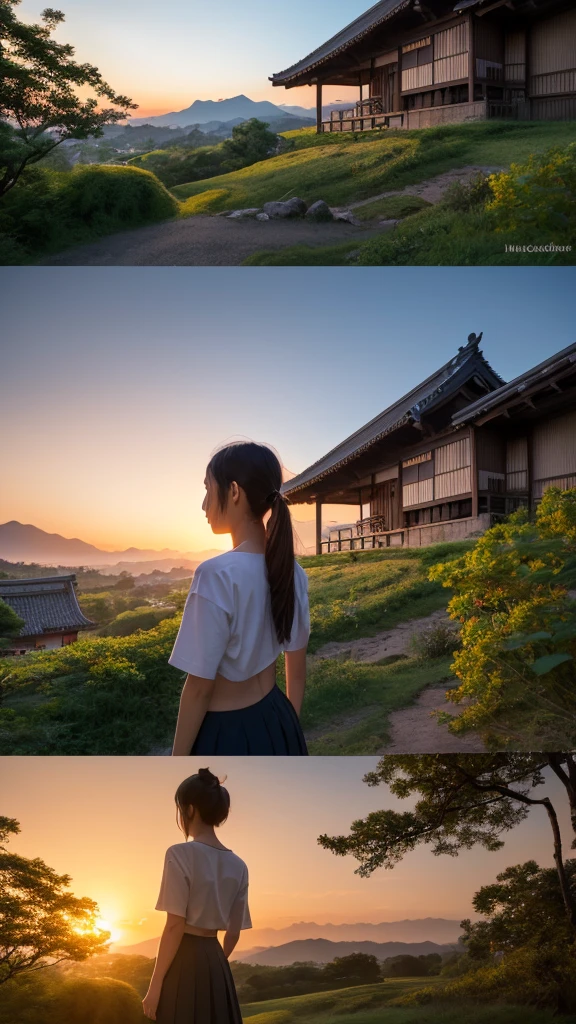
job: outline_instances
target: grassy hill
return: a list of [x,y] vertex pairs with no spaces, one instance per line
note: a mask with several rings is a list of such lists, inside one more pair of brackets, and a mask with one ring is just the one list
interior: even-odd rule
[[[0,659],[0,691],[3,697],[0,713],[0,745],[6,754],[145,754],[154,745],[170,745],[183,675],[167,664],[180,619],[176,617],[165,619],[159,626],[124,637],[89,636],[72,645],[18,659]],[[325,642],[352,640],[374,634],[447,606],[448,592],[426,578],[429,565],[458,556],[474,542],[462,542],[417,549],[380,550],[305,557],[300,560],[309,577],[312,631],[309,651],[313,654]],[[321,729],[324,735],[311,743],[312,753],[370,754],[381,748],[387,736],[389,712],[410,704],[425,686],[449,679],[450,656],[424,660],[414,656],[386,659],[375,664],[337,658],[311,660],[302,720],[305,730]],[[339,717],[353,712],[356,722],[343,729]],[[284,686],[282,658],[279,660],[279,685]]]
[[[451,125],[412,131],[394,130],[316,135],[314,128],[284,133],[284,137],[293,142],[294,148],[286,153],[235,172],[174,187],[173,194],[182,202],[209,192],[201,206],[202,212],[214,212],[241,207],[253,207],[290,195],[297,195],[309,203],[321,198],[334,207],[369,198],[383,191],[399,189],[452,169],[470,165],[504,167],[523,160],[531,153],[544,151],[554,145],[566,145],[574,139],[574,123],[486,121]],[[196,208],[191,201],[186,208],[191,214]]]
[[443,1005],[405,1007],[393,1005],[395,1000],[416,990],[441,982],[438,978],[388,980],[378,984],[242,1005],[243,1020],[255,1024],[460,1024],[464,1021],[468,1024],[559,1024],[563,1020],[549,1011],[525,1006],[483,1005],[461,1002]]

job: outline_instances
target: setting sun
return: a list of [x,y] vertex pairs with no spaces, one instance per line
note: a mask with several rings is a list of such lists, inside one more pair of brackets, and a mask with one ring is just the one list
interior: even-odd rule
[[95,923],[94,930],[98,932],[108,932],[110,936],[110,942],[118,942],[122,936],[122,930],[115,926],[114,923],[102,918],[98,918]]

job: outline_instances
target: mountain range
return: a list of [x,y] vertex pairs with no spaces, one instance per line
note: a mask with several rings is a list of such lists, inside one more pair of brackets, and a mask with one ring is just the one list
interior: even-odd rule
[[[318,940],[328,941],[330,945],[351,944],[355,947],[364,942],[375,946],[393,944],[402,946],[427,945],[450,948],[456,944],[461,933],[459,921],[437,918],[420,919],[373,923],[318,924],[314,922],[296,922],[282,929],[267,928],[255,929],[241,935],[241,941],[250,940],[250,948],[237,950],[236,959],[261,963],[252,958],[262,955],[269,956],[271,948],[284,950],[290,956],[299,945]],[[114,953],[145,955],[152,957],[156,955],[158,939],[154,938],[129,946],[114,945]],[[403,952],[411,952],[404,947]],[[392,952],[385,955],[397,955]]]
[[357,952],[376,956],[380,961],[401,955],[419,956],[435,953],[441,954],[449,953],[458,948],[458,944],[439,944],[427,941],[416,943],[389,942],[381,943],[366,941],[333,942],[325,939],[309,939],[296,941],[269,948],[259,952],[254,950],[236,957],[239,962],[265,966],[284,966],[298,962],[329,963],[337,957],[344,957]]
[[13,562],[34,562],[47,565],[79,566],[114,569],[118,572],[128,568],[132,571],[143,571],[142,564],[149,571],[157,568],[165,571],[173,567],[195,568],[200,562],[221,552],[214,550],[195,552],[183,552],[166,548],[159,551],[133,547],[120,551],[105,551],[77,538],[67,538],[55,533],[48,533],[30,524],[22,524],[17,521],[11,521],[0,525],[0,558]]
[[[316,121],[316,108],[305,108],[300,106],[284,104],[276,105],[268,101],[254,101],[242,94],[231,98],[216,100],[196,100],[189,106],[181,110],[144,118],[130,118],[129,125],[133,127],[143,125],[185,127],[193,125],[202,125],[212,122],[213,126],[236,119],[240,121],[251,118],[255,118],[275,121],[281,119],[289,122],[283,130],[288,130],[290,117],[300,120]],[[323,117],[329,116],[330,110],[349,107],[351,103],[336,102],[323,107]]]
[[284,118],[288,115],[285,110],[267,101],[254,101],[243,95],[217,101],[211,100],[196,100],[187,108],[152,117],[144,118],[130,119],[130,125],[135,126],[143,124],[149,124],[159,126],[169,126],[174,125],[183,127],[194,124],[201,124],[212,121],[225,122],[235,118],[246,119],[254,117],[261,119],[266,118]]

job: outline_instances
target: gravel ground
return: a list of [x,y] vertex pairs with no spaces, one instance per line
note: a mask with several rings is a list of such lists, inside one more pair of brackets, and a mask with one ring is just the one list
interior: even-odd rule
[[352,240],[365,240],[387,229],[379,225],[355,226],[344,222],[312,223],[301,220],[273,220],[266,222],[251,220],[230,220],[224,217],[201,215],[188,218],[164,222],[114,234],[43,259],[39,264],[53,266],[226,266],[239,265],[251,254],[262,249],[278,249],[299,244],[308,244],[314,246],[335,244]]

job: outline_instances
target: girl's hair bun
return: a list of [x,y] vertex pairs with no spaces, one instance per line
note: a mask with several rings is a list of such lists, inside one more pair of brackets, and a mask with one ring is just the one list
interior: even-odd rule
[[210,788],[215,788],[220,786],[220,782],[218,778],[207,768],[202,768],[198,770],[198,775],[203,784]]
[[178,811],[177,819],[182,825],[184,832],[188,836],[187,825],[190,807],[194,808],[206,824],[217,826],[221,824],[226,820],[230,807],[230,799],[228,791],[222,786],[219,778],[207,768],[201,768],[195,774],[187,778],[179,785],[175,795],[175,800]]

